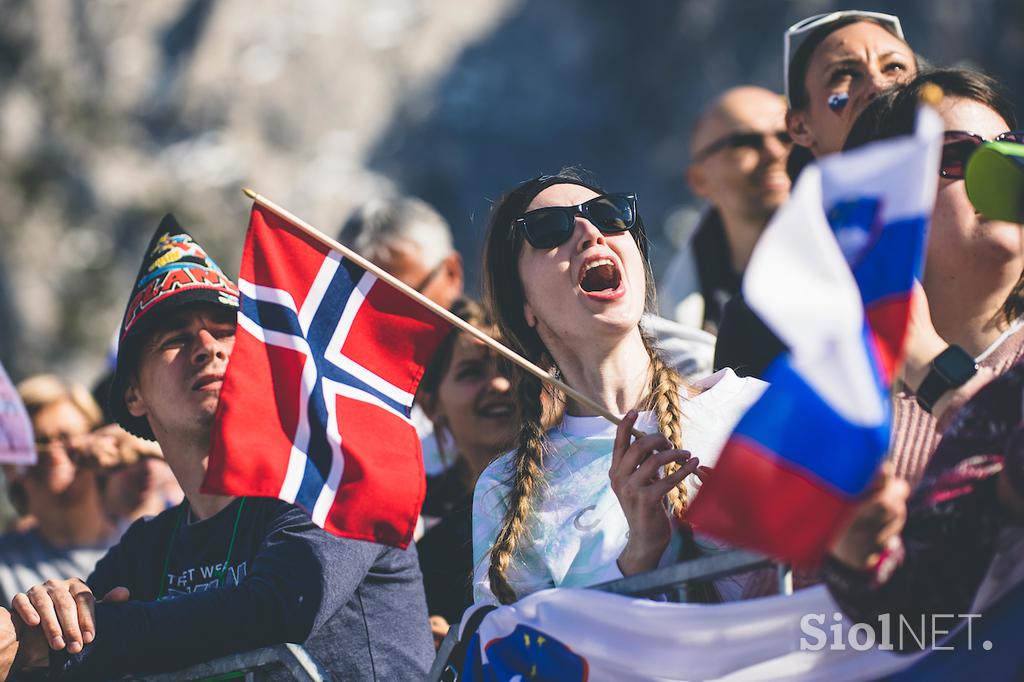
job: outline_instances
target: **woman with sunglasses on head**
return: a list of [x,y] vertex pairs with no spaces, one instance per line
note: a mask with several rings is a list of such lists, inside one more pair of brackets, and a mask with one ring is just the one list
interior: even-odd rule
[[[815,158],[840,150],[853,123],[866,106],[885,88],[912,78],[919,69],[918,59],[905,40],[899,18],[893,15],[855,10],[847,10],[811,16],[791,26],[784,35],[784,77],[787,99],[786,126],[793,145],[786,164],[789,175],[795,180],[801,169]],[[751,310],[740,292],[724,306],[715,353],[714,368],[733,367],[741,374],[759,376],[784,347]]]
[[[472,604],[472,494],[477,478],[494,459],[513,444],[516,433],[515,410],[508,379],[498,364],[496,355],[484,344],[464,333],[452,331],[441,344],[426,368],[417,392],[417,401],[433,424],[439,452],[448,469],[428,482],[428,495],[439,495],[450,501],[439,521],[416,544],[435,641],[443,639],[450,623],[459,622],[463,612]],[[469,298],[460,298],[450,307],[453,314],[499,339],[493,323],[482,306]]]
[[840,151],[852,124],[873,98],[886,88],[912,78],[918,71],[918,59],[905,40],[899,18],[893,15],[855,10],[848,10],[813,16],[792,25],[784,35],[784,75],[788,102],[787,127],[794,142],[815,157]]
[[[710,465],[738,417],[759,395],[764,385],[726,370],[690,387],[664,362],[640,326],[641,316],[653,303],[652,281],[647,261],[647,242],[633,195],[608,194],[573,171],[565,169],[557,175],[536,177],[505,194],[492,210],[485,249],[484,291],[500,330],[511,347],[617,415],[625,415],[618,428],[560,393],[544,400],[545,387],[531,375],[515,369],[511,374],[520,427],[515,449],[496,460],[481,474],[473,498],[475,600],[508,603],[538,590],[555,586],[586,586],[651,569],[713,545],[688,537],[680,517],[697,490],[699,465]],[[742,590],[742,579],[725,579],[714,583],[721,598],[737,598]],[[545,432],[546,404],[565,411],[559,423]],[[634,441],[630,434],[633,427],[649,434]]]

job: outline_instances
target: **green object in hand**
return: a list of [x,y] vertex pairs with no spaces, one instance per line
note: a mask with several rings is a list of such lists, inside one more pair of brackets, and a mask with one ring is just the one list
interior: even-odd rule
[[966,191],[976,209],[989,219],[1020,223],[1024,223],[1024,144],[1008,142],[990,142],[980,145],[968,161],[965,173]]

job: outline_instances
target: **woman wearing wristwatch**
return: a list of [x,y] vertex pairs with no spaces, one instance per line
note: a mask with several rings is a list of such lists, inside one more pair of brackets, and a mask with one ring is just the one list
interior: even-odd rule
[[[825,567],[826,581],[837,602],[855,621],[881,624],[880,614],[937,626],[926,614],[975,614],[985,610],[1013,588],[1018,594],[1024,581],[1024,360],[1019,356],[1009,368],[978,366],[973,356],[958,345],[950,345],[937,333],[923,287],[915,288],[903,373],[904,382],[917,400],[916,408],[931,417],[941,438],[910,501],[906,505],[906,483],[882,476],[875,492],[859,509],[851,525],[837,542]],[[942,162],[947,179],[940,186],[940,192],[963,192],[963,180],[948,181],[949,174],[963,178],[963,157],[946,153]],[[1003,305],[996,321],[1006,326],[1020,317],[1022,284],[1018,281]],[[1020,224],[990,221],[978,214],[977,220],[987,232],[1014,230],[1020,245],[1023,233]],[[976,104],[965,98],[950,97],[947,87],[947,116],[956,116],[956,109]],[[960,196],[944,197],[947,203]]]
[[[939,628],[929,614],[978,614],[1024,580],[1024,374],[1024,359],[997,377],[991,369],[977,367],[968,353],[943,341],[932,326],[923,289],[916,290],[904,372],[907,384],[921,390],[932,384],[922,401],[938,420],[943,436],[914,494],[905,505],[906,482],[887,478],[860,509],[852,525],[837,542],[823,569],[827,584],[838,605],[854,620],[881,628],[880,614],[890,614],[891,622],[926,623],[926,627]],[[916,641],[911,636],[895,643],[899,649]]]

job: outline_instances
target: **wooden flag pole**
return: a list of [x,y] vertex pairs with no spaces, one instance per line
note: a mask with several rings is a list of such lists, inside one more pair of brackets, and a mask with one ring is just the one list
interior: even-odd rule
[[[593,400],[554,377],[549,373],[425,296],[392,275],[260,194],[248,188],[242,188],[245,195],[259,205],[264,207],[295,226],[311,237],[341,254],[453,325],[461,331],[470,335],[539,379],[554,386],[579,403],[618,426],[622,420]],[[635,437],[647,435],[634,428],[632,432]]]

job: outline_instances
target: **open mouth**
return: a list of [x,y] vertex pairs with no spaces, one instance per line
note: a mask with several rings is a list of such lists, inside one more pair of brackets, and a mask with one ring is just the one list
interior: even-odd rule
[[477,414],[482,417],[487,418],[506,418],[511,417],[514,413],[514,407],[511,402],[504,401],[500,402],[489,403],[482,406],[477,409]]
[[586,261],[581,267],[578,278],[578,285],[586,294],[599,298],[613,298],[621,294],[623,288],[621,274],[616,264],[610,257],[594,257]]

